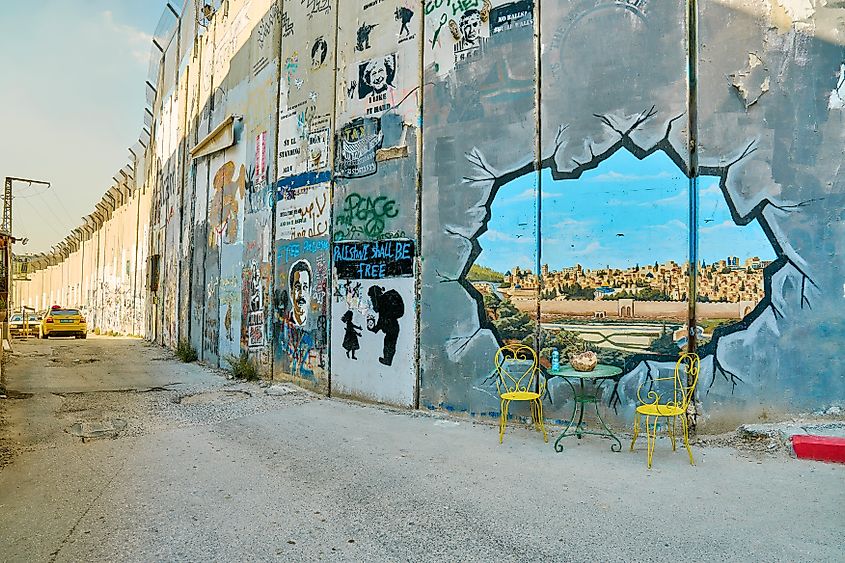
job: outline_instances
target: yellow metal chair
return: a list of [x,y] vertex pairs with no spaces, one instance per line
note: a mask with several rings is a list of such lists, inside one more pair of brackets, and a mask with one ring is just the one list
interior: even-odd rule
[[[641,417],[645,416],[645,426],[648,439],[647,446],[647,462],[651,469],[658,422],[661,417],[666,419],[673,450],[676,451],[676,419],[681,418],[684,444],[689,455],[691,465],[695,465],[688,438],[687,410],[697,383],[700,366],[700,358],[695,353],[683,353],[678,360],[672,377],[654,378],[640,385],[637,392],[640,404],[636,409],[633,437],[631,444],[632,452],[639,433]],[[661,381],[672,381],[671,394],[669,394],[669,385],[665,385],[665,394],[659,389]],[[650,387],[646,396],[647,400],[642,399],[641,392],[645,384]]]
[[538,364],[536,353],[531,347],[521,344],[510,344],[498,349],[495,358],[495,365],[497,377],[496,384],[501,403],[500,428],[499,436],[502,443],[507,421],[510,401],[528,401],[530,405],[532,420],[538,430],[542,432],[545,442],[548,442],[548,436],[543,423],[542,404],[542,397],[545,392],[545,381],[540,380]]

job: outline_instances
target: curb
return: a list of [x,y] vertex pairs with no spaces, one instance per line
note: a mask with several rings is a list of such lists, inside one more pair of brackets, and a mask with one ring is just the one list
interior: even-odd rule
[[791,438],[792,445],[797,458],[839,463],[845,464],[845,438],[841,438],[815,435],[793,435]]

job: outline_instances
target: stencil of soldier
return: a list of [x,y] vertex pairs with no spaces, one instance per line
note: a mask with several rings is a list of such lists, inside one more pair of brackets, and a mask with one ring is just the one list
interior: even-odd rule
[[378,24],[374,24],[370,25],[365,23],[358,28],[356,36],[357,40],[356,49],[358,51],[362,51],[366,49],[370,48],[370,35],[372,31]]
[[368,329],[376,334],[380,331],[385,333],[382,357],[378,358],[380,363],[387,366],[391,366],[395,354],[400,328],[398,320],[404,315],[404,302],[400,294],[394,289],[387,290],[383,287],[373,286],[368,289],[368,293],[373,309],[378,315],[377,320],[368,317]]

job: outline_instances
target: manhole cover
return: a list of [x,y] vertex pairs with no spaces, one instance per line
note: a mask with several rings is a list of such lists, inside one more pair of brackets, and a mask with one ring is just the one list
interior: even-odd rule
[[179,402],[184,405],[219,404],[226,404],[244,400],[252,396],[249,393],[237,390],[225,390],[223,391],[209,391],[183,397]]
[[78,422],[70,426],[67,430],[71,435],[86,439],[90,439],[106,437],[113,437],[127,426],[127,422],[120,419],[108,419],[108,420],[88,422]]

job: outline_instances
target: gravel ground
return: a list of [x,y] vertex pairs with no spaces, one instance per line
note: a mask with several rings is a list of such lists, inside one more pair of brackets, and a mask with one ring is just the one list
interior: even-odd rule
[[405,411],[324,398],[288,384],[248,384],[227,380],[221,373],[175,361],[168,352],[135,339],[92,338],[85,341],[33,341],[15,345],[16,358],[8,365],[9,399],[0,402],[0,443],[15,453],[11,463],[0,471],[0,524],[3,530],[0,558],[5,561],[291,560],[366,561],[526,561],[645,561],[682,560],[841,561],[845,518],[845,467],[793,459],[761,438],[743,440],[741,433],[697,439],[695,468],[688,464],[684,450],[673,453],[665,439],[658,442],[653,470],[646,470],[644,444],[634,452],[611,453],[606,439],[571,440],[559,455],[535,431],[511,426],[501,446],[494,425],[429,413]]

